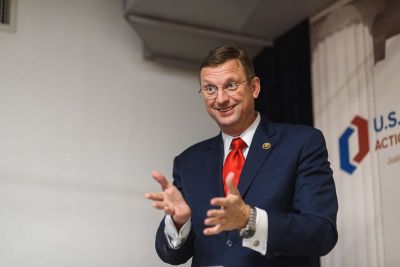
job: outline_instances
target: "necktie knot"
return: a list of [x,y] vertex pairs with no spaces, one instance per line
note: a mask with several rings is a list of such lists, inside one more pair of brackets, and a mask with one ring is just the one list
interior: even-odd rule
[[241,150],[247,147],[246,143],[239,137],[238,138],[234,138],[231,143],[231,149],[234,150],[240,149]]

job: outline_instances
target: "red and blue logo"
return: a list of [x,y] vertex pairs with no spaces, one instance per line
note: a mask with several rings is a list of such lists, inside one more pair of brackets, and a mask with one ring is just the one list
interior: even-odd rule
[[[359,116],[355,116],[351,122],[352,126],[348,127],[339,138],[340,165],[340,168],[347,173],[352,174],[356,169],[358,164],[363,160],[370,150],[369,145],[368,122],[367,120]],[[350,159],[351,158],[349,146],[349,141],[355,130],[357,130],[358,144],[359,149],[356,155],[352,159],[357,165],[353,164]]]
[[[370,151],[369,138],[369,124],[366,118],[355,116],[351,122],[351,124],[342,134],[339,139],[340,168],[349,174],[352,174],[357,168],[369,152]],[[392,149],[395,150],[400,144],[400,132],[395,132],[395,128],[400,127],[400,117],[397,116],[396,111],[392,110],[385,114],[377,115],[370,124],[374,126],[370,130],[374,131],[376,137],[375,144],[375,152],[379,152],[383,150],[388,150]],[[355,131],[357,131],[358,145],[358,151],[354,157],[352,157],[353,152],[350,149],[350,141],[352,136]]]

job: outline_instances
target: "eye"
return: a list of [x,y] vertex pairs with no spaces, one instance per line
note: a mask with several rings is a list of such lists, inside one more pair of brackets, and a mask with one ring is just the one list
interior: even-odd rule
[[238,85],[238,83],[234,82],[230,82],[226,84],[226,89],[230,90],[234,90],[237,89]]
[[215,86],[210,85],[206,86],[202,89],[206,92],[205,93],[209,94],[213,94],[217,91],[217,87]]

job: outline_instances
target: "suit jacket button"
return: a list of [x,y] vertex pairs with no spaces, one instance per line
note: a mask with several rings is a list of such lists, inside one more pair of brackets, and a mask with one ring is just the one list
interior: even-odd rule
[[233,243],[229,238],[226,243],[227,246],[231,247],[233,244]]

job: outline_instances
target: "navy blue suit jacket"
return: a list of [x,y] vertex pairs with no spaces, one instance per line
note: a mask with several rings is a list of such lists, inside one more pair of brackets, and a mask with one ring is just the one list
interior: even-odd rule
[[[192,258],[192,266],[223,266],[227,267],[288,266],[319,266],[319,257],[328,253],[337,242],[336,217],[338,207],[335,187],[329,162],[324,138],[321,132],[311,127],[271,123],[266,118],[262,118],[253,138],[242,172],[238,186],[241,195],[247,204],[266,210],[268,217],[267,255],[263,256],[259,253],[243,246],[237,231],[224,232],[215,236],[205,236],[202,232],[205,227],[204,222],[207,211],[212,208],[209,203],[212,198],[223,196],[222,171],[224,153],[221,134],[217,136],[194,145],[175,158],[173,172],[174,184],[183,194],[192,211],[192,227],[188,238],[180,249],[169,248],[164,232],[164,219],[161,223],[156,236],[156,249],[159,256],[165,262],[176,265],[181,264]],[[263,143],[270,143],[271,147],[267,149],[263,148]]]

